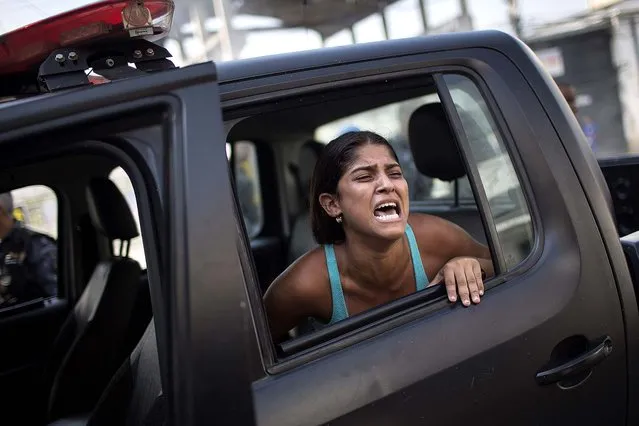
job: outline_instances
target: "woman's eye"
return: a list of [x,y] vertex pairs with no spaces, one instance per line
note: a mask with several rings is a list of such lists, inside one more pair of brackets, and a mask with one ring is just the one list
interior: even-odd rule
[[362,181],[370,180],[371,176],[369,175],[361,175],[356,178],[357,179],[355,180]]
[[393,177],[401,177],[402,175],[403,174],[399,171],[395,171],[390,173],[390,175]]

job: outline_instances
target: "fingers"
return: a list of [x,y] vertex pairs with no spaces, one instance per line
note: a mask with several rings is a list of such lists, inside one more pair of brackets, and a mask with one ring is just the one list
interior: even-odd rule
[[454,271],[454,275],[456,282],[459,298],[464,306],[470,306],[470,293],[469,289],[466,275],[464,270],[461,265],[456,265],[452,268]]
[[478,261],[477,262],[473,262],[472,269],[476,280],[479,293],[479,297],[484,295],[484,285],[482,277],[482,272],[481,267]]
[[455,274],[453,268],[444,267],[443,273],[444,281],[446,288],[448,299],[454,304],[457,300],[457,292]]
[[471,306],[471,301],[476,304],[480,303],[481,297],[484,293],[484,284],[481,275],[481,268],[479,262],[475,259],[465,258],[467,259],[457,259],[448,263],[444,267],[437,275],[433,281],[433,284],[439,283],[443,280],[446,287],[448,298],[453,303],[459,298],[464,306]]
[[478,285],[476,277],[474,273],[472,265],[468,265],[468,266],[464,268],[464,271],[468,285],[468,289],[472,302],[476,304],[480,302],[480,298]]

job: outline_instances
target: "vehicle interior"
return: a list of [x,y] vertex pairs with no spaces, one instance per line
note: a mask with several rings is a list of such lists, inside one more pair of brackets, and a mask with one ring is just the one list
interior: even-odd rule
[[[0,171],[0,193],[36,185],[52,188],[57,200],[57,241],[59,253],[59,296],[0,311],[0,337],[4,348],[0,355],[0,399],[14,408],[2,424],[143,424],[152,418],[165,415],[149,288],[137,212],[136,194],[116,158],[91,153],[41,157],[27,164],[14,161]],[[225,110],[224,119],[227,136],[227,153],[236,191],[235,198],[244,216],[243,226],[250,241],[260,297],[276,276],[306,251],[314,247],[308,214],[310,177],[316,160],[326,142],[354,127],[375,131],[388,138],[396,150],[411,186],[411,211],[438,215],[459,225],[478,241],[487,243],[484,220],[478,210],[456,142],[431,78],[423,76],[329,91],[300,98],[291,98],[250,109]],[[283,357],[310,344],[307,340],[302,346],[279,347],[278,355]],[[290,335],[293,342],[306,332],[301,327]]]
[[432,82],[421,77],[372,86],[362,86],[323,94],[317,98],[307,97],[304,105],[279,103],[278,109],[243,118],[240,112],[227,114],[228,141],[240,199],[239,178],[241,160],[236,157],[237,148],[252,147],[259,179],[254,180],[261,189],[261,208],[263,212],[261,226],[254,226],[243,209],[262,291],[292,262],[315,245],[312,235],[308,213],[310,180],[317,157],[325,145],[344,131],[356,128],[375,131],[388,138],[396,150],[408,180],[411,193],[411,211],[438,215],[458,224],[480,242],[487,243],[484,228],[454,137]]
[[92,409],[115,372],[137,344],[152,317],[148,281],[139,263],[130,257],[130,241],[140,239],[137,222],[124,196],[109,175],[118,167],[112,159],[94,155],[76,155],[44,159],[38,163],[1,170],[0,180],[4,185],[1,192],[42,184],[52,190],[57,202],[58,286],[58,297],[35,300],[0,310],[0,335],[5,349],[0,356],[0,396],[15,407],[22,407],[28,400],[28,409],[20,410],[20,424],[32,424]]

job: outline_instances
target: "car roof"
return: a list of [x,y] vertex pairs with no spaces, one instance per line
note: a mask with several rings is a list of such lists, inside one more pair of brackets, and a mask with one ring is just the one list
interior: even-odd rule
[[[453,33],[367,43],[311,50],[217,63],[215,67],[222,97],[238,90],[245,90],[263,83],[262,79],[345,64],[415,54],[473,48],[485,48],[502,52],[509,56],[516,53],[532,55],[524,44],[507,33],[493,30]],[[0,111],[5,113],[13,107],[26,103],[38,102],[49,97],[56,98],[65,93],[86,90],[85,86],[56,93],[41,94],[21,99],[0,102]],[[164,71],[159,74],[167,73],[172,71]]]
[[265,77],[339,65],[349,63],[423,53],[471,48],[488,48],[506,53],[514,50],[521,51],[524,45],[512,36],[504,32],[495,30],[452,33],[382,41],[335,47],[331,47],[245,59],[217,63],[218,80],[222,85]]

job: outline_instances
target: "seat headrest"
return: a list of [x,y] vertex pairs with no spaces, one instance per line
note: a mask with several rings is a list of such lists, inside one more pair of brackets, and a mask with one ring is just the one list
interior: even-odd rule
[[98,231],[112,241],[116,240],[129,241],[138,236],[139,234],[135,220],[124,196],[112,181],[106,178],[94,178],[89,183],[87,190],[87,197],[89,212],[92,222]]
[[312,176],[316,163],[320,156],[325,146],[324,144],[313,140],[307,140],[300,148],[298,156],[298,169],[299,179],[302,191],[306,192],[310,191],[310,184]]
[[453,133],[450,128],[442,103],[430,103],[417,108],[411,115],[408,126],[408,137],[415,164],[420,173],[432,178],[436,178],[445,181],[451,181],[463,177],[466,173]]

